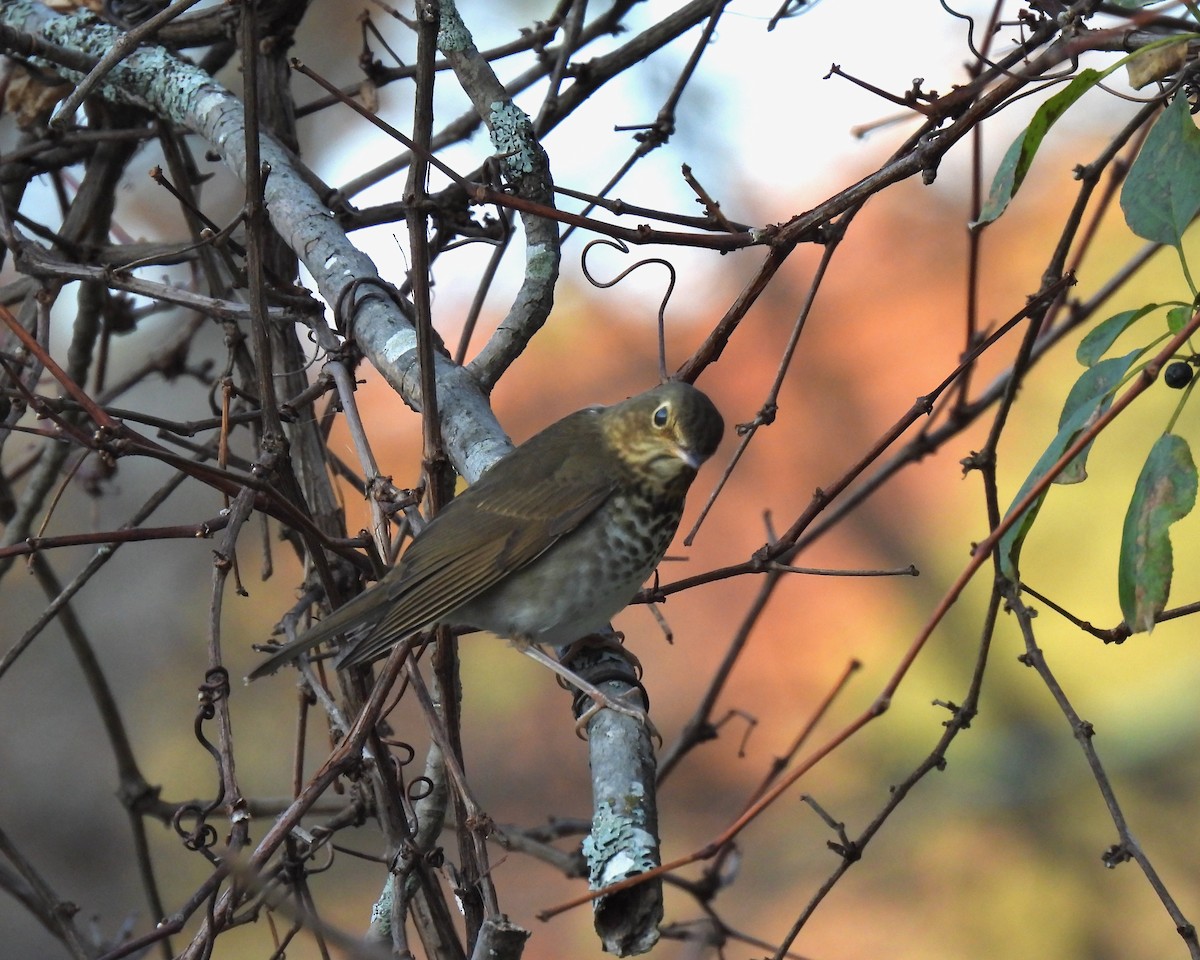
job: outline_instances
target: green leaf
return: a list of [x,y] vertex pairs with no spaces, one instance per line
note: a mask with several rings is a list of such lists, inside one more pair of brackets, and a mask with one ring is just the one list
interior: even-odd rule
[[1195,505],[1197,490],[1197,472],[1186,441],[1177,435],[1163,434],[1151,449],[1137,482],[1124,523],[1118,571],[1119,600],[1125,621],[1134,632],[1151,631],[1156,617],[1165,607],[1169,594],[1173,570],[1172,548],[1168,528],[1189,513]]
[[1082,339],[1077,349],[1076,360],[1084,366],[1092,366],[1112,345],[1125,330],[1144,315],[1163,305],[1152,303],[1135,310],[1124,311],[1108,318],[1097,325]]
[[1190,320],[1194,314],[1194,309],[1190,306],[1177,306],[1168,311],[1167,318],[1168,329],[1171,334],[1175,334],[1182,330]]
[[[1113,394],[1129,368],[1143,351],[1139,348],[1123,357],[1102,361],[1084,372],[1072,388],[1064,405],[1057,433],[1031,471],[1011,503],[1006,516],[1049,471],[1075,440],[1078,434],[1106,410],[1111,403]],[[999,543],[1001,571],[1009,579],[1016,579],[1016,569],[1019,552],[1045,497],[1044,491],[1006,532]],[[1085,478],[1084,462],[1090,449],[1090,444],[1063,471],[1069,478],[1062,482],[1078,482]]]
[[[1122,357],[1104,360],[1097,363],[1082,374],[1073,386],[1067,397],[1059,422],[1060,432],[1069,424],[1075,421],[1078,413],[1084,419],[1079,429],[1084,429],[1107,410],[1111,403],[1113,395],[1133,363],[1144,352],[1144,348],[1139,348]],[[1082,482],[1087,478],[1086,461],[1092,447],[1089,443],[1064,469],[1053,482],[1062,485]],[[1073,436],[1064,447],[1071,444]]]
[[1190,115],[1186,96],[1177,95],[1156,121],[1129,172],[1121,192],[1120,203],[1128,225],[1133,232],[1149,241],[1179,246],[1184,232],[1200,209],[1200,133]]
[[987,200],[975,225],[987,224],[998,218],[1019,189],[1043,140],[1051,127],[1080,97],[1111,72],[1112,66],[1103,72],[1088,68],[1081,71],[1067,86],[1041,105],[1022,134],[1017,137],[1006,152],[998,168]]

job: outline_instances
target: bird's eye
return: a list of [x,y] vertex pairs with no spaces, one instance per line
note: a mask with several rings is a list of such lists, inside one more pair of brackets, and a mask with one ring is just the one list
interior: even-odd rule
[[657,428],[662,428],[667,425],[669,418],[669,404],[663,404],[655,410],[652,417],[653,423]]

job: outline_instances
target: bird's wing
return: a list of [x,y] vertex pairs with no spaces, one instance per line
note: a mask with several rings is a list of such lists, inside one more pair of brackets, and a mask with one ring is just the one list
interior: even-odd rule
[[[351,629],[357,632],[336,660],[339,668],[370,662],[402,638],[436,623],[464,602],[483,593],[509,573],[525,566],[600,507],[612,492],[610,478],[598,483],[560,477],[548,492],[539,484],[512,487],[504,483],[497,495],[491,495],[482,480],[475,485],[481,490],[472,498],[471,487],[442,510],[402,556],[396,572],[328,614],[297,639],[277,649],[248,675],[251,680],[272,673],[302,652]],[[390,595],[377,607],[379,590]],[[372,609],[379,614],[374,623],[365,614]]]
[[610,497],[616,481],[610,471],[581,469],[581,462],[594,454],[588,443],[566,445],[556,436],[558,423],[515,450],[442,510],[403,555],[395,582],[380,584],[390,595],[384,613],[370,632],[351,643],[337,660],[340,667],[368,662],[405,636],[439,622],[458,607],[488,590],[509,574],[525,566],[596,511]]
[[[515,502],[499,510],[492,506],[449,513],[449,506],[438,518],[446,518],[436,537],[422,536],[402,559],[406,573],[393,584],[380,586],[392,594],[384,613],[371,631],[350,644],[337,659],[339,668],[372,661],[400,638],[439,622],[457,608],[499,583],[504,577],[531,562],[603,504],[611,492],[609,484],[601,488],[583,487],[560,491],[553,504],[531,497],[523,510]],[[458,537],[446,535],[461,529],[471,529],[470,549],[463,551]]]

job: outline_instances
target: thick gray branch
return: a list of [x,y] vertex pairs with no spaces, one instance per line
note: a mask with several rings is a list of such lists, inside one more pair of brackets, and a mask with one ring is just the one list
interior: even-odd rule
[[[244,112],[241,101],[207,74],[159,47],[145,46],[116,66],[98,89],[102,95],[117,102],[144,104],[169,121],[191,130],[208,142],[238,179],[245,179]],[[265,184],[265,200],[272,225],[311,273],[325,302],[337,305],[345,290],[357,280],[379,278],[373,261],[353,245],[333,220],[329,210],[297,170],[290,153],[267,135],[260,136],[261,158],[271,168]],[[440,355],[437,359],[439,409],[445,443],[456,469],[471,481],[511,447],[473,377]],[[369,360],[412,407],[419,409],[421,404],[414,328],[405,313],[386,297],[369,295],[369,288],[359,293],[353,335]],[[19,0],[0,6],[0,23],[50,42],[99,58],[116,42],[121,33],[84,10],[61,16],[30,0]],[[58,67],[59,72],[76,83],[83,78],[79,73]]]

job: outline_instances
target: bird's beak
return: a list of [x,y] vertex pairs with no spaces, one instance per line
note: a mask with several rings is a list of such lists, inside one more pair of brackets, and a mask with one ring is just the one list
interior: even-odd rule
[[676,447],[678,457],[681,460],[694,471],[697,473],[704,460],[697,452],[682,445]]

